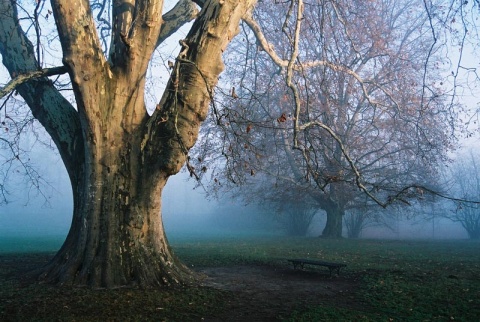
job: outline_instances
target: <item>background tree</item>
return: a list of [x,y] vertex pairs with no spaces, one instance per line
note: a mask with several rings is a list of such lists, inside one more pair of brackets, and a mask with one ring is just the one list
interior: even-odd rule
[[315,202],[308,193],[292,185],[290,186],[285,185],[281,188],[278,187],[279,181],[274,179],[270,176],[259,173],[254,183],[249,185],[249,189],[242,190],[240,194],[242,200],[248,204],[257,204],[264,210],[263,213],[273,219],[287,235],[296,236],[305,236],[308,232],[314,218],[318,212],[318,207]]
[[[223,69],[222,53],[237,32],[240,20],[254,7],[255,1],[195,1],[203,7],[200,12],[192,1],[182,0],[170,11],[162,15],[163,1],[148,1],[140,0],[104,2],[111,16],[111,30],[108,37],[97,30],[90,2],[86,0],[71,2],[51,0],[51,8],[42,1],[30,12],[14,0],[1,0],[0,5],[0,52],[18,93],[22,96],[35,118],[46,130],[55,144],[66,167],[72,186],[74,199],[72,224],[64,245],[42,272],[40,278],[47,282],[109,287],[128,285],[154,286],[184,283],[192,280],[192,273],[174,257],[166,240],[160,216],[162,191],[169,176],[177,173],[185,162],[188,151],[196,141],[200,124],[206,116],[214,88]],[[186,22],[196,18],[186,38],[182,40],[180,52],[172,66],[170,79],[160,101],[151,115],[147,113],[145,102],[145,77],[154,50],[169,36]],[[40,31],[40,23],[51,23],[52,12],[61,46],[63,66],[44,70],[40,38],[28,39],[27,28]],[[47,76],[68,72],[74,96],[74,103],[69,102]],[[21,23],[19,11],[30,17],[31,25]],[[5,115],[14,116],[4,105]],[[109,37],[108,53],[103,51]]]
[[301,202],[295,201],[286,204],[282,207],[280,212],[277,214],[276,219],[281,223],[285,230],[288,235],[295,236],[305,236],[308,232],[314,217],[317,213],[317,209],[313,207],[307,205]]
[[[468,155],[460,156],[455,162],[448,175],[452,188],[454,194],[467,201],[476,201],[480,200],[480,156],[471,151]],[[480,205],[476,203],[457,201],[454,206],[453,210],[443,212],[446,217],[455,222],[459,222],[468,234],[469,238],[474,239],[480,239]]]
[[347,212],[344,217],[343,220],[346,230],[348,238],[359,238],[364,230],[366,228],[372,223],[371,219],[372,219],[374,213],[371,211],[364,211],[356,209],[357,210],[352,210]]
[[395,212],[398,205],[391,206],[386,210],[376,205],[372,205],[367,203],[362,206],[359,205],[355,208],[349,209],[345,214],[343,222],[346,229],[347,237],[350,238],[360,238],[365,229],[374,227],[379,228],[383,227],[393,231],[395,230],[391,223],[391,213]]
[[[451,147],[450,130],[451,120],[445,116],[446,106],[438,80],[425,74],[427,57],[434,58],[431,50],[433,42],[428,17],[418,1],[371,1],[367,3],[323,2],[305,4],[299,2],[259,5],[254,16],[259,24],[246,18],[243,34],[231,49],[227,64],[231,66],[224,98],[215,105],[211,126],[205,130],[198,160],[202,169],[218,167],[210,172],[215,186],[224,190],[233,189],[229,184],[244,184],[246,190],[236,189],[235,195],[256,192],[258,200],[263,200],[268,191],[301,191],[309,195],[328,216],[322,237],[342,237],[342,219],[346,210],[355,208],[364,193],[381,207],[419,194],[415,186],[426,185]],[[252,189],[250,184],[258,179],[265,183],[262,189]],[[225,162],[218,162],[218,151],[225,157]],[[270,176],[271,180],[258,176],[260,172]],[[429,91],[423,89],[427,82]]]

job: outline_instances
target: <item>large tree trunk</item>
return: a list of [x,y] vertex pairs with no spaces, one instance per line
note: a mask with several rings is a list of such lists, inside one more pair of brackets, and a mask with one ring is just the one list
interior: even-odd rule
[[[20,92],[38,119],[55,141],[70,176],[74,198],[74,210],[71,228],[61,249],[40,275],[41,280],[61,284],[89,285],[94,287],[151,286],[191,283],[195,275],[176,259],[169,248],[161,220],[161,194],[169,176],[177,173],[185,162],[188,151],[196,141],[201,122],[205,119],[218,77],[223,70],[222,53],[238,31],[240,20],[255,4],[254,0],[232,1],[206,1],[190,32],[184,41],[166,90],[153,115],[146,114],[144,99],[145,75],[151,55],[157,45],[176,28],[162,21],[163,1],[128,0],[112,7],[112,43],[108,59],[103,55],[88,0],[70,1],[52,0],[52,7],[63,51],[63,61],[71,79],[76,102],[75,109],[65,101],[47,78],[27,83]],[[12,75],[37,69],[33,47],[19,26],[15,1],[2,0],[0,10],[5,13],[0,34],[0,49],[6,65]],[[191,1],[181,0],[171,15],[164,15],[165,21],[186,21],[181,15],[194,15]]]
[[343,208],[337,205],[331,205],[324,208],[327,214],[327,218],[326,225],[322,233],[321,237],[328,238],[342,238],[342,223],[345,212]]
[[[128,166],[115,167],[116,164],[127,164],[124,152],[120,151],[118,158],[110,158],[108,163],[90,170],[85,180],[75,190],[74,214],[71,229],[63,246],[41,276],[41,280],[63,284],[89,285],[93,287],[140,286],[144,287],[176,284],[191,281],[193,277],[192,273],[173,256],[166,239],[161,220],[161,193],[166,181],[166,175],[150,175],[148,168],[137,167],[133,172],[129,172]],[[95,164],[104,164],[105,160],[95,160]]]

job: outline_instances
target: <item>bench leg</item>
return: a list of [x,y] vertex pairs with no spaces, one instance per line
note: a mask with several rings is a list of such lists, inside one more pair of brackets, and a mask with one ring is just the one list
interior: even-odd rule
[[338,277],[340,275],[340,271],[341,267],[328,267],[330,275],[330,277],[332,276],[332,272],[335,270]]
[[332,276],[332,272],[334,269],[335,268],[329,267],[328,266],[330,277]]
[[296,268],[299,267],[302,271],[304,268],[304,263],[298,262],[293,262],[294,270],[298,269]]

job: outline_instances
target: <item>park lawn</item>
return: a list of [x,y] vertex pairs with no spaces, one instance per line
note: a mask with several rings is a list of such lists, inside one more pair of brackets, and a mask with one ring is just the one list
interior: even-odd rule
[[[300,299],[292,312],[279,314],[277,320],[300,321],[478,321],[480,316],[480,243],[472,241],[444,241],[346,240],[333,240],[316,238],[256,237],[229,237],[225,238],[171,238],[172,246],[179,257],[192,268],[261,265],[289,269],[286,258],[309,257],[348,264],[341,277],[357,281],[354,293],[345,298],[340,295],[320,304],[308,305]],[[199,286],[168,290],[142,290],[136,289],[92,290],[84,288],[58,287],[34,284],[23,280],[20,273],[39,266],[51,257],[53,253],[0,253],[0,321],[199,321],[204,320],[225,321],[232,304],[239,305],[235,292]]]
[[[349,264],[345,274],[360,275],[361,283],[353,307],[340,303],[335,306],[323,306],[304,308],[300,311],[295,311],[289,319],[295,321],[349,320],[354,321],[393,320],[428,321],[455,320],[464,321],[480,321],[480,242],[464,240],[444,241],[418,240],[399,241],[395,240],[337,240],[313,238],[306,239],[296,238],[240,240],[232,239],[224,239],[221,243],[204,241],[205,242],[178,243],[177,252],[190,262],[199,265],[207,265],[210,260],[216,265],[255,263],[282,265],[285,258],[310,257]],[[195,245],[202,246],[195,249]],[[211,257],[212,252],[217,255]],[[359,309],[359,303],[363,304]]]

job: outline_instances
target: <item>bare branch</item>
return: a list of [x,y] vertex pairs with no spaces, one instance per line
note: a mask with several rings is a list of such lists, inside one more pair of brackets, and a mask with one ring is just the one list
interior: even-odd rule
[[288,68],[291,62],[291,69],[295,71],[301,71],[309,68],[322,67],[326,67],[336,72],[342,72],[355,78],[361,87],[364,95],[371,104],[379,104],[370,97],[366,84],[372,84],[382,90],[385,94],[389,95],[387,91],[385,90],[373,80],[365,80],[353,70],[347,67],[324,60],[319,60],[299,62],[295,59],[283,60],[277,53],[273,45],[268,42],[259,25],[252,16],[250,12],[247,15],[243,17],[243,21],[247,24],[254,34],[260,47],[266,52],[276,65],[283,69]]
[[19,75],[7,83],[4,87],[0,88],[0,99],[9,93],[14,90],[19,86],[31,80],[36,79],[42,77],[46,77],[64,74],[68,72],[65,66],[57,66],[59,67],[45,68],[40,70],[34,71]]
[[[293,94],[295,107],[294,132],[293,139],[294,144],[294,148],[299,149],[298,141],[298,137],[301,101],[300,103],[300,94],[296,85],[292,81],[294,70],[294,65],[298,58],[299,52],[299,48],[301,25],[303,17],[303,12],[304,8],[303,1],[299,0],[298,3],[297,14],[295,28],[294,38],[289,40],[293,47],[291,56],[288,62],[286,74],[286,84],[291,90]],[[284,23],[284,28],[286,25]]]

